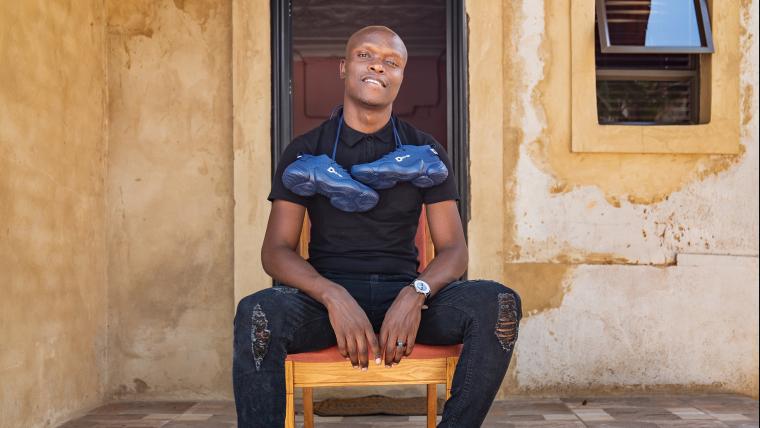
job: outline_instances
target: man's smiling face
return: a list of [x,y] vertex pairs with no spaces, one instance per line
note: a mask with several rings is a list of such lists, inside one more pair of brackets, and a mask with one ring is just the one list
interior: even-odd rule
[[348,98],[360,104],[370,107],[384,107],[392,104],[397,95],[403,80],[403,73],[407,58],[407,52],[403,42],[395,33],[383,27],[368,27],[357,32],[349,40],[346,50],[346,58],[340,62],[340,76],[345,82],[345,93]]

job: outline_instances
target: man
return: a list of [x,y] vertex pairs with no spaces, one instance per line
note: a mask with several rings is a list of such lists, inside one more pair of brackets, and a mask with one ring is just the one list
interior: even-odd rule
[[[348,171],[353,165],[370,163],[395,149],[394,128],[406,145],[431,145],[451,172],[451,165],[442,147],[432,137],[392,117],[392,105],[402,82],[408,52],[399,36],[386,27],[374,26],[359,30],[349,39],[339,71],[345,85],[343,112],[289,144],[275,174],[269,199],[273,202],[262,250],[263,267],[280,285],[254,293],[240,301],[235,318],[233,376],[239,427],[282,427],[285,407],[284,362],[287,354],[322,349],[337,344],[342,355],[358,370],[367,370],[369,363],[385,365],[374,369],[390,370],[412,352],[415,342],[438,345],[464,343],[453,381],[451,398],[445,403],[440,427],[480,427],[508,368],[521,316],[521,301],[514,291],[493,281],[457,281],[467,269],[468,255],[456,203],[458,197],[452,172],[443,183],[424,189],[405,181],[379,191],[377,206],[365,212],[345,212],[335,208],[325,196],[302,197],[290,191],[282,183],[283,171],[302,154],[331,155],[335,143],[336,161]],[[414,239],[422,204],[426,205],[428,221],[436,255],[424,272],[418,274]],[[296,249],[306,209],[312,223],[309,261],[302,260]],[[427,283],[409,287],[417,279]]]

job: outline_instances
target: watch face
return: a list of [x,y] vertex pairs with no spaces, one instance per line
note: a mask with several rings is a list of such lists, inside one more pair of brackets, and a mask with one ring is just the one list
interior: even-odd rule
[[417,291],[418,289],[418,291],[426,294],[430,292],[430,288],[428,284],[425,282],[421,280],[415,280],[414,282],[414,286]]

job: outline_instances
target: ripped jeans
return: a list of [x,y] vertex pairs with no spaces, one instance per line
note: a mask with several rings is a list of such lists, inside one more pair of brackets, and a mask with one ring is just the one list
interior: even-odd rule
[[[439,427],[473,428],[481,426],[501,384],[512,355],[522,314],[520,296],[511,289],[492,280],[454,281],[427,300],[428,309],[423,311],[415,343],[438,345],[464,344],[452,382],[451,397],[446,401]],[[233,385],[239,428],[283,428],[285,416],[285,385],[284,362],[287,354],[318,350],[336,345],[336,339],[325,306],[294,287],[277,285],[249,295],[239,302],[234,323]],[[379,332],[385,314],[400,290],[415,278],[408,275],[325,273],[324,276],[346,288],[366,313],[375,331]],[[370,355],[370,366],[375,364]]]

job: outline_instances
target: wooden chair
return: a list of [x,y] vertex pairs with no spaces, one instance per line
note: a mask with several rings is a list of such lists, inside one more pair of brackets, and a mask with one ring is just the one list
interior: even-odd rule
[[399,364],[389,369],[370,360],[368,371],[361,371],[353,368],[350,362],[345,360],[340,354],[336,346],[321,351],[293,354],[287,357],[285,363],[286,397],[286,411],[285,428],[295,428],[295,416],[294,391],[296,387],[303,387],[304,428],[314,428],[313,409],[313,388],[331,386],[359,386],[382,385],[427,384],[427,428],[436,427],[437,403],[436,384],[446,384],[446,400],[450,397],[452,380],[462,345],[440,346],[430,346],[416,343],[413,352],[407,357],[403,358]]

